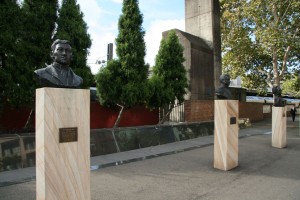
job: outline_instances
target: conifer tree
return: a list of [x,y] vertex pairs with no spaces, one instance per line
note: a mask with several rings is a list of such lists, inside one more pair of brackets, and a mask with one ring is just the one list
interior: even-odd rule
[[15,45],[18,35],[20,32],[20,9],[16,1],[17,0],[4,0],[0,5],[0,33],[1,31],[0,38],[0,83],[1,81],[0,88],[0,106],[7,102],[8,91],[10,90],[11,82],[12,82],[10,74],[13,57],[15,57]]
[[[96,78],[97,88],[100,99],[100,103],[107,106],[114,106],[118,105],[123,108],[132,107],[145,101],[145,88],[148,72],[148,65],[145,65],[144,59],[145,55],[145,46],[144,37],[145,33],[142,27],[143,17],[140,12],[137,0],[124,0],[123,2],[122,15],[120,16],[118,25],[119,31],[118,36],[116,39],[116,51],[118,56],[117,60],[109,61],[106,67],[99,71]],[[110,87],[104,87],[102,86],[110,84]]]
[[[33,106],[36,84],[34,74],[34,70],[45,66],[45,63],[50,60],[50,54],[51,38],[53,35],[57,13],[58,0],[48,1],[45,0],[37,1],[24,0],[20,8],[16,1],[6,0],[5,2],[7,6],[6,10],[1,8],[1,12],[6,12],[6,14],[1,14],[1,16],[5,17],[3,21],[8,25],[5,27],[6,31],[10,31],[10,39],[5,41],[8,50],[5,54],[5,66],[3,70],[5,78],[5,87],[3,90],[3,96],[5,96],[5,102],[13,106],[17,106],[28,105]],[[5,6],[5,4],[1,4],[1,6]]]
[[148,74],[148,68],[144,61],[145,53],[145,45],[144,38],[145,32],[142,27],[143,17],[139,9],[139,5],[137,0],[123,0],[122,14],[119,19],[118,27],[119,31],[118,36],[116,40],[116,52],[118,56],[125,74],[129,80],[138,82],[146,79]]
[[22,39],[24,43],[24,53],[27,59],[28,64],[35,69],[44,68],[46,63],[51,63],[50,53],[50,49],[55,29],[57,18],[58,4],[58,0],[50,0],[52,1],[44,0],[34,1],[28,0],[24,0],[22,7],[22,10],[24,14],[23,27],[23,32]]
[[181,104],[184,100],[184,95],[186,94],[186,90],[188,86],[186,75],[186,71],[183,65],[184,60],[183,53],[183,47],[180,43],[175,31],[173,30],[168,33],[168,37],[162,40],[160,46],[159,51],[156,57],[155,64],[153,68],[153,75],[149,81],[150,90],[152,93],[148,101],[148,106],[151,108],[158,108],[162,107],[167,109],[164,116],[160,120],[159,124],[162,124],[167,118],[174,107],[176,103]]
[[11,55],[14,51],[16,41],[18,38],[21,30],[21,22],[20,24],[21,17],[21,13],[19,5],[17,4],[17,0],[3,0],[0,5],[0,33],[1,31],[0,38],[0,53],[1,63],[0,67],[4,67],[4,63],[5,57]]
[[59,11],[59,17],[57,21],[57,31],[55,35],[55,39],[61,39],[68,40],[72,47],[73,56],[73,60],[71,64],[71,67],[75,72],[77,74],[83,78],[83,87],[87,87],[91,86],[94,81],[94,79],[90,69],[87,65],[87,57],[92,43],[91,42],[90,36],[87,31],[87,25],[83,18],[84,16],[80,9],[80,6],[78,5],[76,0],[62,0],[62,5]]
[[[96,76],[97,93],[101,104],[107,106],[120,108],[118,117],[113,127],[118,127],[124,109],[140,104],[144,103],[146,92],[146,86],[149,66],[145,64],[144,60],[145,54],[145,46],[144,37],[145,33],[142,27],[143,17],[139,9],[138,0],[124,0],[123,2],[122,13],[119,19],[118,27],[119,31],[116,41],[116,51],[118,56],[118,60],[112,60],[108,62],[107,66],[99,71]],[[117,143],[116,145],[118,150],[119,150]]]
[[1,62],[0,71],[0,104],[3,105],[16,106],[27,105],[32,103],[34,99],[34,93],[33,70],[28,63],[29,58],[25,60],[24,50],[28,50],[24,46],[23,38],[22,38],[24,30],[22,21],[26,18],[21,11],[20,6],[16,0],[4,0],[0,5],[0,33],[0,58]]

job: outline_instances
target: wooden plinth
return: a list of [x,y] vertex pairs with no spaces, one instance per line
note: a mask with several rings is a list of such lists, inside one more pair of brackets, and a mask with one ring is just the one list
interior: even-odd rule
[[[38,200],[90,200],[90,94],[89,90],[73,89],[47,88],[36,89],[36,196]],[[77,140],[76,137],[76,128],[77,130]]]
[[286,107],[272,107],[272,146],[278,148],[285,148],[287,144],[286,139]]
[[215,123],[214,136],[214,168],[226,171],[234,168],[238,166],[238,134],[239,130],[238,123],[238,100],[215,100],[215,110],[214,115],[215,115],[214,119]]

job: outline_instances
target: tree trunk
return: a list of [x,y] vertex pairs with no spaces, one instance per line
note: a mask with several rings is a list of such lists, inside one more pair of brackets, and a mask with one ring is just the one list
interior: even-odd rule
[[24,126],[24,129],[28,128],[28,124],[29,125],[32,118],[33,109],[31,109],[30,113]]
[[272,59],[273,64],[273,68],[274,80],[274,84],[278,86],[280,86],[279,74],[278,63],[277,52],[277,48],[275,47],[273,47],[273,61]]
[[273,87],[272,80],[272,74],[270,70],[267,74],[267,80],[266,80],[269,87],[272,88]]
[[118,127],[123,113],[124,107],[125,106],[119,105],[117,106],[121,107],[121,111],[120,109],[119,114],[117,118],[113,127],[113,128],[117,128]]
[[[283,60],[282,69],[280,76],[280,79],[283,79],[284,77],[285,72],[287,69],[287,62],[289,53],[291,49],[291,46],[288,46],[285,52]],[[292,38],[293,39],[295,38],[299,30],[299,29],[298,27],[294,33],[294,34]]]
[[170,107],[171,108],[168,108],[167,112],[162,118],[159,122],[158,125],[160,125],[164,123],[169,116],[174,107],[173,103]]
[[114,139],[117,151],[118,152],[120,152],[120,149],[115,136],[115,128],[118,128],[124,109],[124,106],[119,105],[117,106],[121,107],[121,110],[120,110],[117,118],[113,127],[112,131],[113,139]]

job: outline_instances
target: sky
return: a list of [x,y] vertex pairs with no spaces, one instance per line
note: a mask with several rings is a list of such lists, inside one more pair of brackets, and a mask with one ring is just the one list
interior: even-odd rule
[[[84,15],[84,19],[88,27],[88,33],[90,34],[92,41],[87,63],[91,68],[93,74],[97,73],[102,64],[95,64],[97,60],[106,60],[108,43],[113,43],[114,47],[114,58],[116,58],[115,49],[116,49],[115,42],[118,32],[118,22],[119,18],[122,13],[122,4],[123,0],[77,0],[77,2],[80,6],[80,8]],[[162,39],[162,32],[176,28],[185,31],[184,16],[185,15],[184,0],[139,0],[139,5],[140,11],[143,15],[143,22],[142,26],[145,31],[146,55],[145,62],[153,66],[155,62],[155,57],[158,51],[161,39]]]

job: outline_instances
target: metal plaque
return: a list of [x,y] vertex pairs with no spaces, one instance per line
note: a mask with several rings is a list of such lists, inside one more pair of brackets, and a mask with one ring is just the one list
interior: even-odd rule
[[236,124],[236,117],[231,117],[230,120],[230,124]]
[[71,127],[69,128],[59,128],[59,143],[75,142],[78,141],[78,128],[76,127]]

